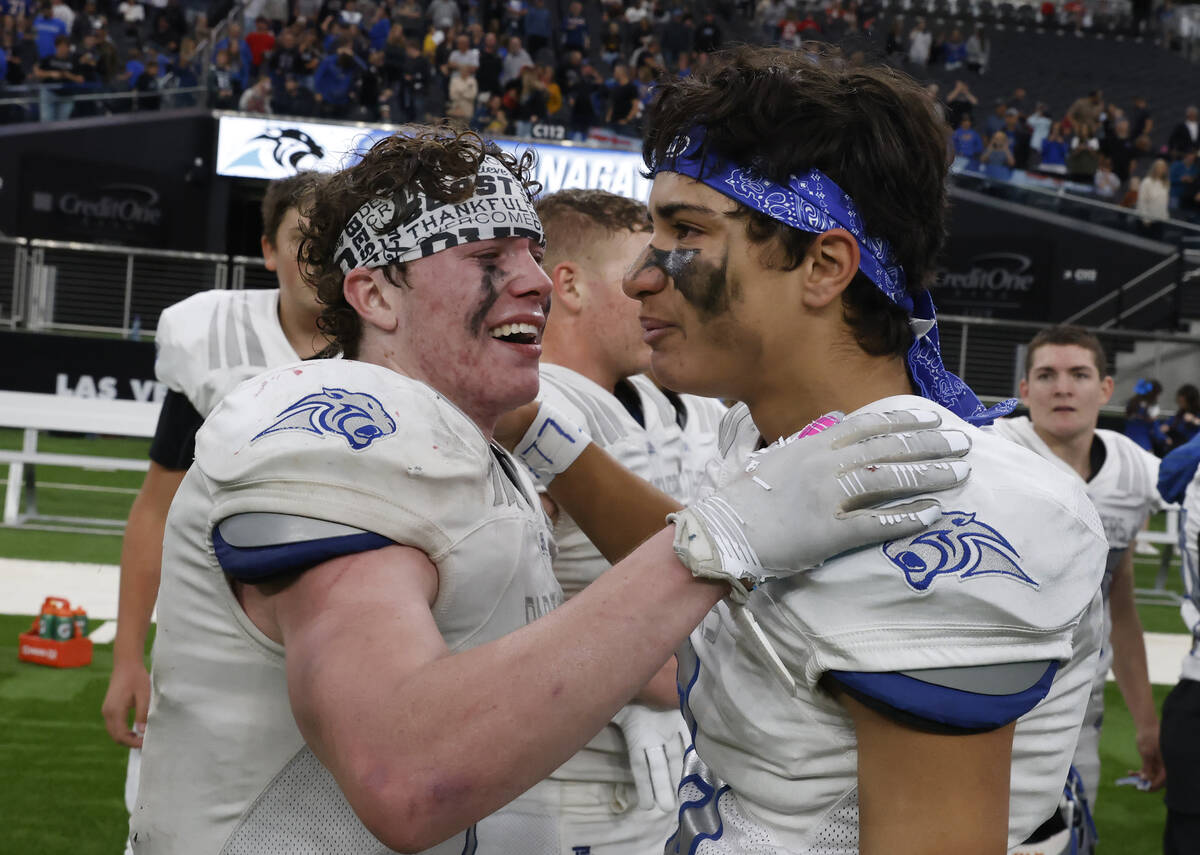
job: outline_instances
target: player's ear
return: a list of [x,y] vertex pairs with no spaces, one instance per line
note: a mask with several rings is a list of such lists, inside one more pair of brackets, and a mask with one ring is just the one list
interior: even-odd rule
[[1019,383],[1018,391],[1020,400],[1023,404],[1027,403],[1029,386],[1027,377],[1022,377]]
[[584,286],[582,272],[578,265],[571,262],[561,262],[548,271],[553,287],[552,301],[556,311],[564,310],[573,314],[579,312],[582,306]]
[[268,271],[275,272],[277,269],[276,252],[275,248],[267,236],[265,234],[260,237],[261,249],[265,267]]
[[843,292],[859,269],[860,254],[857,240],[845,229],[836,228],[818,235],[809,248],[801,267],[806,273],[803,282],[803,301],[805,306],[815,309],[824,308],[839,300]]
[[1101,390],[1102,398],[1101,405],[1107,404],[1113,395],[1115,384],[1113,377],[1111,376],[1105,376],[1101,382]]
[[397,307],[394,302],[399,298],[402,289],[383,286],[384,270],[356,267],[344,276],[343,291],[346,300],[365,323],[386,332],[394,331],[398,324]]

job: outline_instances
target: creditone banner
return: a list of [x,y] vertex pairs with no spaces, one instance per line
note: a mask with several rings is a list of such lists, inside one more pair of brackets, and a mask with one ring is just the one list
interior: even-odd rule
[[[219,119],[216,172],[220,176],[271,180],[289,176],[303,170],[334,171],[355,164],[374,142],[401,129],[395,126],[383,127],[223,115]],[[535,177],[542,185],[542,194],[564,189],[601,189],[644,201],[648,199],[651,182],[641,175],[644,165],[640,154],[627,151],[496,139],[498,147],[519,156],[526,151],[534,151],[536,158]]]

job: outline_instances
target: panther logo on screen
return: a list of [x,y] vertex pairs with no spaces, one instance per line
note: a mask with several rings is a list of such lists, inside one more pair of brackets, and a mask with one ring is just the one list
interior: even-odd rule
[[273,424],[252,438],[253,442],[265,436],[283,431],[298,430],[322,436],[333,435],[342,437],[354,451],[365,449],[375,441],[396,432],[396,423],[377,399],[369,394],[325,387],[320,392],[305,396],[279,413]]
[[269,164],[272,160],[277,166],[297,172],[305,168],[317,168],[327,153],[325,149],[309,134],[297,128],[271,128],[249,139],[245,150],[228,165],[226,169],[246,168],[271,174]]
[[885,543],[881,548],[888,559],[901,570],[909,587],[918,592],[927,591],[938,576],[956,576],[961,580],[990,576],[1002,576],[1038,588],[1039,584],[1020,567],[1021,556],[1008,540],[994,528],[978,520],[973,512],[944,511],[942,525],[937,524],[914,537]]

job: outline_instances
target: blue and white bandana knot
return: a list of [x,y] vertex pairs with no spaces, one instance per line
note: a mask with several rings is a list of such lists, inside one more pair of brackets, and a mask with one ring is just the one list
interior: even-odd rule
[[710,153],[702,153],[704,129],[697,128],[671,142],[663,162],[652,164],[651,173],[674,172],[692,178],[744,205],[798,230],[819,234],[839,227],[853,235],[860,248],[860,270],[889,300],[908,314],[915,339],[905,359],[918,394],[943,406],[977,427],[990,424],[995,418],[1010,414],[1018,402],[1011,398],[988,409],[962,380],[947,370],[942,361],[935,309],[931,296],[924,291],[914,297],[908,292],[906,276],[888,240],[867,234],[854,200],[826,175],[816,168],[790,177],[785,185],[774,182],[752,167],[736,165]]

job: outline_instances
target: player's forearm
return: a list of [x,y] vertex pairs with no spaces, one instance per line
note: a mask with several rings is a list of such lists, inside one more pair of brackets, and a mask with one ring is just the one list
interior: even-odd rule
[[[367,825],[385,844],[402,851],[419,851],[445,839],[503,806],[566,761],[650,680],[694,626],[728,591],[724,585],[697,581],[674,559],[669,531],[655,539],[560,608],[514,633],[462,653],[444,655],[390,682],[383,670],[365,681],[347,673],[332,688],[340,705],[355,711],[352,729],[330,722],[322,725],[317,741],[326,743],[317,756],[329,764],[351,803]],[[372,663],[385,670],[388,658],[381,654]],[[299,714],[302,730],[312,726]]]
[[144,647],[160,584],[162,543],[165,527],[165,516],[152,507],[149,501],[139,494],[131,510],[122,547],[118,599],[117,632],[114,644],[114,660],[142,662]]
[[632,473],[596,445],[591,443],[570,467],[551,482],[547,490],[558,506],[570,516],[606,559],[615,563],[628,555],[649,537],[663,528],[667,515],[681,508],[681,504]]
[[1137,729],[1140,730],[1157,725],[1157,713],[1149,680],[1143,630],[1135,610],[1128,616],[1118,617],[1119,609],[1113,608],[1113,626],[1110,640],[1113,652],[1113,672],[1122,695]]

